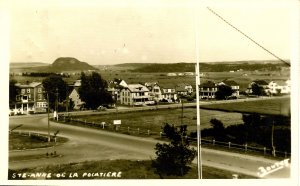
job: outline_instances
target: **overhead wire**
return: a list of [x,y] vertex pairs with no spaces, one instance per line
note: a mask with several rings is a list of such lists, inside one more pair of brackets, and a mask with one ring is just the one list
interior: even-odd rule
[[207,7],[208,10],[223,21],[230,26],[240,33],[251,41],[255,44],[261,48],[265,51],[272,55],[272,56],[276,58],[287,65],[290,66],[290,63],[284,60],[266,48],[260,44],[251,37],[249,36],[245,33],[232,24],[228,21],[215,11],[213,10],[209,7]]

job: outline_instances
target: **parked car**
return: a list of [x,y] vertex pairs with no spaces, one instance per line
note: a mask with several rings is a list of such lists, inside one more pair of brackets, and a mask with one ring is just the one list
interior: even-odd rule
[[97,111],[105,111],[107,108],[101,105],[97,108]]

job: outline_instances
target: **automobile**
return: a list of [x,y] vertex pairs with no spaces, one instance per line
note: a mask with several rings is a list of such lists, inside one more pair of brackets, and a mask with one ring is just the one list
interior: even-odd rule
[[154,105],[155,103],[155,101],[151,101],[153,100],[149,101],[145,101],[145,104],[148,105]]
[[13,109],[9,109],[9,116],[13,116],[15,113]]
[[96,111],[105,111],[107,108],[104,106],[100,105],[97,109]]

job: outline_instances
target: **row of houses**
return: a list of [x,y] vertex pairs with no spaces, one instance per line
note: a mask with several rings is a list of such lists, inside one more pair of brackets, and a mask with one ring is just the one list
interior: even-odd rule
[[[154,104],[161,101],[172,103],[178,101],[181,96],[190,96],[194,91],[193,86],[185,83],[178,84],[174,87],[162,87],[156,82],[150,82],[135,84],[127,84],[124,80],[116,79],[109,82],[107,89],[118,103],[122,105],[134,106]],[[16,96],[16,104],[10,106],[14,111],[22,114],[31,112],[35,113],[42,112],[46,112],[48,107],[42,83],[38,82],[31,82],[33,83],[19,84],[15,84],[20,90],[20,94]],[[199,89],[201,99],[214,99],[220,85],[226,85],[231,87],[233,91],[232,96],[239,97],[240,95],[240,88],[237,82],[230,80],[225,80],[217,83],[210,81],[205,82],[200,84]],[[257,80],[250,83],[245,93],[251,94],[253,84],[259,85],[265,91],[266,95],[277,94],[279,93],[284,94],[289,94],[291,90],[290,79],[283,82],[278,82],[272,81],[268,83],[263,80]],[[81,84],[81,80],[78,80],[69,86],[73,88],[68,97],[73,101],[75,110],[81,108],[84,103],[80,98],[78,91]]]

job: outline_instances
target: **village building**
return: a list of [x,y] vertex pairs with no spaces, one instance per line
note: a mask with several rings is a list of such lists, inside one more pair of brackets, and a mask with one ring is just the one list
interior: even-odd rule
[[215,93],[217,92],[218,88],[217,89],[217,84],[215,84],[215,83],[211,81],[207,81],[207,82],[200,84],[200,98],[203,99],[214,99],[215,97]]
[[150,101],[149,90],[146,86],[139,84],[128,84],[128,86],[123,88],[120,93],[120,100],[121,104],[133,106],[139,106],[146,105],[153,102]]
[[31,82],[33,83],[20,84],[16,84],[16,87],[20,90],[19,93],[16,97],[16,101],[13,107],[11,104],[11,109],[13,110],[14,114],[21,114],[40,113],[47,112],[47,106],[48,108],[47,99],[45,93],[44,88],[41,82]]
[[192,94],[193,93],[193,89],[192,85],[185,83],[179,83],[181,84],[177,84],[175,88],[178,95],[187,96]]
[[167,87],[163,87],[162,90],[162,99],[165,100],[166,100],[171,103],[172,102],[173,102],[177,101],[178,97],[177,93],[175,88]]
[[239,96],[239,84],[236,82],[232,80],[224,80],[218,84],[221,85],[225,85],[231,87],[231,88],[233,91],[232,96],[234,96],[238,98]]
[[153,100],[157,102],[161,100],[162,98],[162,92],[160,87],[158,83],[156,82],[146,82],[145,85],[149,90],[150,101],[151,100]]
[[84,102],[80,99],[79,90],[80,86],[81,88],[81,80],[76,80],[73,85],[70,85],[71,88],[72,86],[72,90],[70,94],[69,95],[69,99],[73,102],[74,106],[73,109],[75,110],[79,110],[84,104]]

